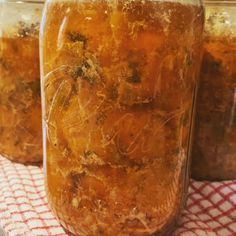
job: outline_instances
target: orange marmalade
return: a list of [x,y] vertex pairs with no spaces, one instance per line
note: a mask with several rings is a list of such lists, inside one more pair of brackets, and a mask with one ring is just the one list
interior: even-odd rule
[[204,41],[204,46],[203,61],[202,65],[197,103],[196,120],[196,125],[194,138],[192,172],[195,179],[221,180],[232,179],[236,178],[236,29],[236,1],[207,1],[206,7],[206,21]]
[[204,45],[204,51],[203,64],[201,72],[201,81],[200,83],[196,117],[196,130],[194,142],[193,157],[193,177],[200,179],[232,179],[236,177],[236,91],[236,37],[231,39],[223,37],[206,38]]
[[50,206],[65,227],[77,235],[99,236],[136,236],[158,234],[165,234],[175,222],[184,202],[188,180],[188,157],[196,79],[200,57],[201,37],[203,25],[203,11],[198,0],[196,5],[173,2],[131,0],[101,1],[48,1],[44,14],[41,40],[42,48],[42,69],[45,147],[46,158],[45,167],[47,193]]
[[42,160],[42,139],[41,116],[40,87],[39,58],[38,25],[33,24],[29,26],[20,21],[17,34],[12,36],[4,36],[0,37],[0,122],[0,153],[10,159],[19,162],[37,162]]

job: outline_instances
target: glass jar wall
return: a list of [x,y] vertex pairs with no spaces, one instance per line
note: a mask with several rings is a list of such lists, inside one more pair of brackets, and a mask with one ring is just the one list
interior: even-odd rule
[[41,41],[43,101],[44,150],[46,155],[45,166],[46,186],[49,204],[64,226],[78,235],[150,235],[156,233],[162,234],[171,228],[177,217],[185,199],[187,187],[189,162],[188,158],[194,98],[200,57],[201,39],[203,24],[203,9],[200,1],[143,1],[139,0],[99,1],[47,1],[43,18]]
[[193,177],[197,179],[222,180],[236,178],[236,87],[236,1],[210,1],[206,1],[206,21],[204,41],[204,48],[203,63],[200,78],[200,83],[197,103],[196,122],[196,127],[194,139],[192,168],[193,172]]
[[10,159],[19,162],[38,162],[42,160],[42,138],[41,111],[40,88],[39,57],[39,26],[43,4],[38,2],[12,1],[1,1],[0,4],[0,154],[5,156]]

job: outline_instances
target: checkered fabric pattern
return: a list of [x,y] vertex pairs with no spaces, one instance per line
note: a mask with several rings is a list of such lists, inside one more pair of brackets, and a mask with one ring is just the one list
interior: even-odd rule
[[[49,209],[47,203],[44,188],[43,173],[42,168],[34,166],[26,166],[10,162],[2,157],[0,157],[0,224],[5,231],[5,235],[14,236],[66,236],[70,235],[59,224]],[[176,230],[172,236],[236,236],[236,181],[212,182],[201,182],[191,181],[189,191],[186,209],[184,210],[180,219]],[[4,235],[4,233],[0,231],[0,236]]]

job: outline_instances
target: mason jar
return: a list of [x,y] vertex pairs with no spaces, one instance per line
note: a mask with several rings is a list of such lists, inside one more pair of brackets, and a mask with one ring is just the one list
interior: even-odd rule
[[205,1],[206,7],[206,17],[204,41],[204,49],[203,62],[200,77],[199,89],[197,102],[196,121],[196,125],[194,137],[192,170],[194,178],[198,179],[213,180],[224,180],[236,178],[236,87],[236,1],[213,1],[209,0]]
[[39,26],[43,4],[42,2],[29,1],[13,1],[7,0],[0,2],[0,154],[14,161],[23,163],[28,162],[38,162],[42,160],[42,133],[40,87],[39,52]]
[[203,9],[200,1],[183,0],[179,1],[124,0],[114,1],[103,1],[50,0],[46,2],[40,37],[43,114],[46,189],[50,206],[62,224],[76,235],[98,236],[123,235],[140,235],[165,234],[173,226],[183,206],[187,191],[189,162],[189,148],[192,125],[192,118],[197,76],[199,70],[201,46],[201,38],[203,27]]

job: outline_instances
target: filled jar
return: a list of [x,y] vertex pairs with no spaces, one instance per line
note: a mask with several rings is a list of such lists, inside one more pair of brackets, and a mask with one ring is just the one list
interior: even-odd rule
[[42,136],[40,86],[39,59],[39,26],[43,3],[30,1],[2,1],[0,4],[0,90],[0,154],[14,161],[23,163],[38,162],[42,160]]
[[204,41],[204,47],[203,60],[201,72],[197,103],[196,118],[196,124],[193,149],[193,161],[192,165],[193,177],[197,179],[216,180],[236,179],[236,13],[236,1],[213,1],[207,0],[206,2],[206,17]]
[[184,203],[188,184],[189,150],[196,82],[199,66],[203,25],[203,9],[200,1],[152,1],[130,0],[108,1],[104,0],[84,1],[66,1],[48,0],[45,8],[40,40],[42,61],[43,115],[46,188],[50,206],[61,222],[66,228],[78,235],[99,236],[111,236],[165,234],[174,224]]

